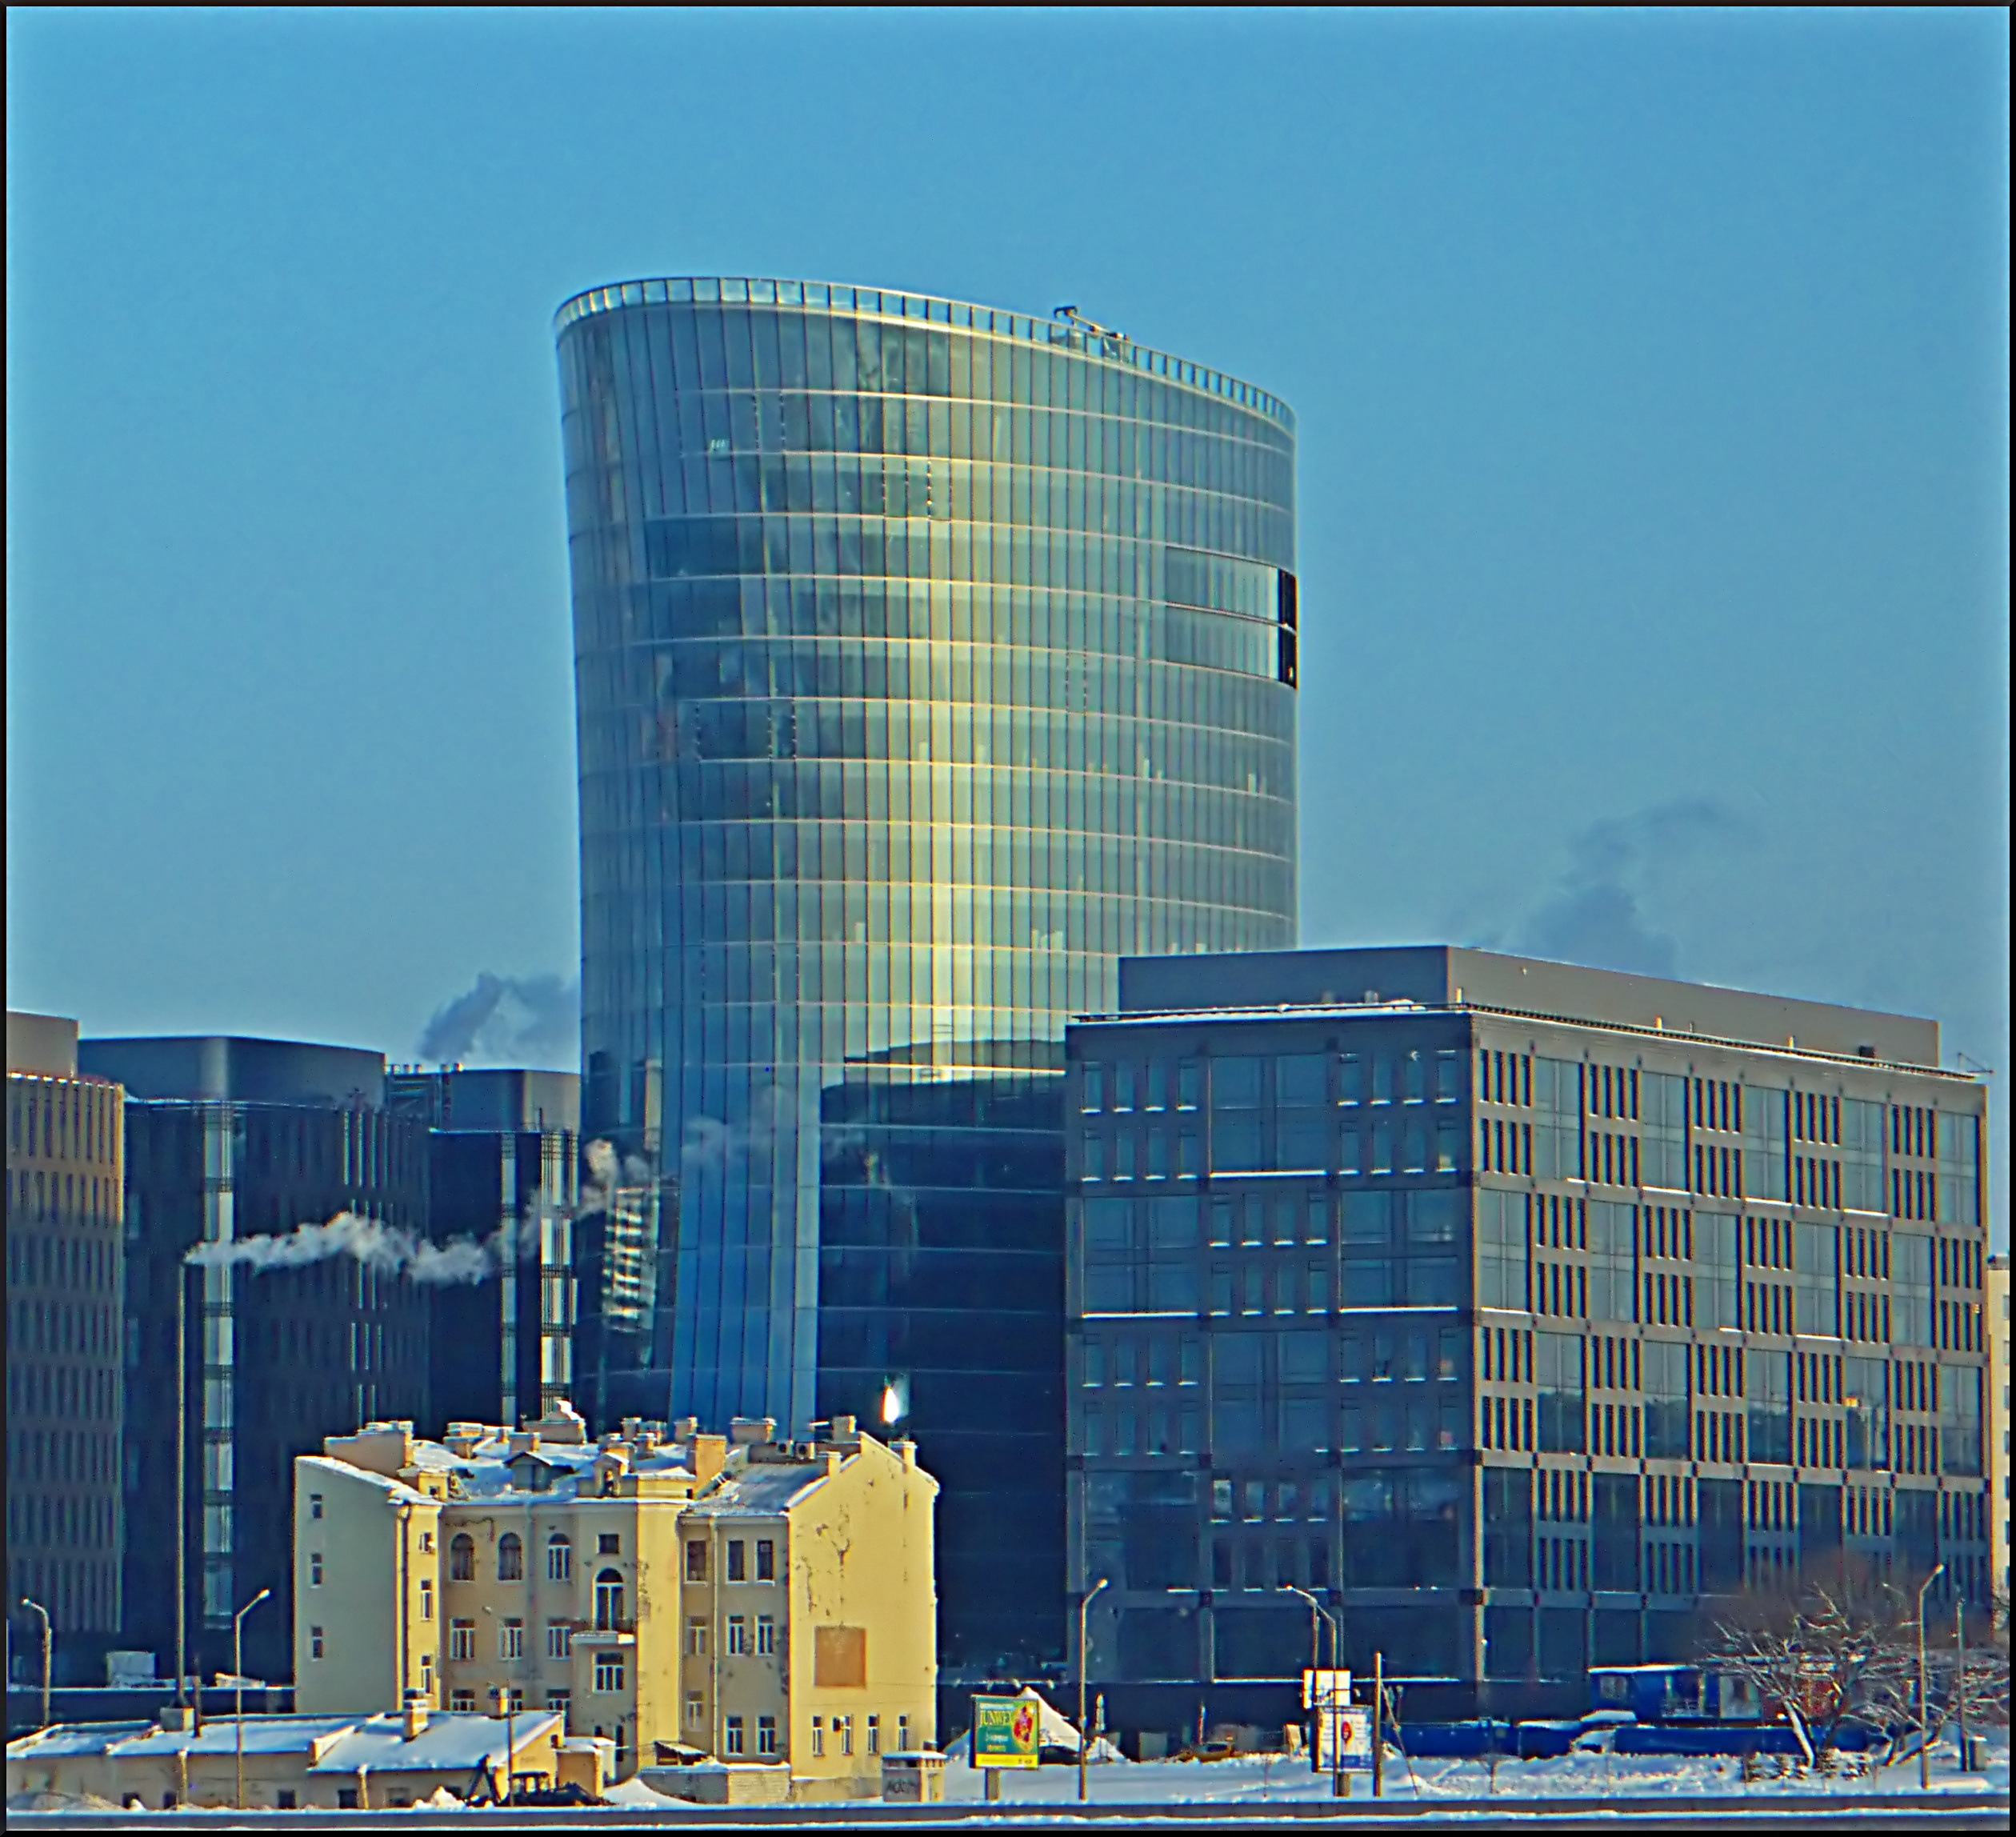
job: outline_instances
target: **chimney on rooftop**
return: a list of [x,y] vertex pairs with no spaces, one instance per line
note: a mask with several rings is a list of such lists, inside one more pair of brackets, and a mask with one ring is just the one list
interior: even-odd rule
[[722,1435],[695,1434],[691,1439],[693,1467],[696,1483],[704,1487],[720,1474],[725,1463],[727,1445],[726,1439]]
[[677,1418],[672,1424],[672,1436],[674,1443],[683,1445],[690,1442],[698,1432],[698,1418],[693,1416]]
[[404,1739],[409,1742],[414,1740],[425,1731],[429,1722],[429,1707],[419,1691],[408,1691],[405,1704],[402,1728]]
[[739,1417],[732,1418],[730,1427],[730,1439],[738,1446],[766,1445],[774,1439],[777,1421],[774,1418],[753,1419]]

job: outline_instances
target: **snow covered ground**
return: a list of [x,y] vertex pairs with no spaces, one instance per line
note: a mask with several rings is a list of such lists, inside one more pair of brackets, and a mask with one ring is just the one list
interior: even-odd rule
[[[1454,1813],[1493,1799],[1570,1799],[1613,1802],[1722,1794],[1918,1792],[1918,1773],[1915,1761],[1862,1778],[1766,1778],[1746,1785],[1738,1759],[1574,1755],[1555,1759],[1500,1762],[1495,1773],[1482,1760],[1393,1760],[1386,1774],[1387,1798],[1443,1801]],[[1230,1810],[1292,1800],[1329,1799],[1330,1776],[1312,1775],[1306,1758],[1250,1755],[1210,1763],[1096,1762],[1088,1767],[1088,1798],[1101,1804],[1150,1806],[1181,1803],[1223,1804]],[[1991,1739],[1986,1773],[1961,1776],[1951,1742],[1934,1751],[1930,1782],[1934,1792],[2009,1792],[2010,1752],[2007,1731]],[[1072,1766],[1050,1766],[1003,1774],[1002,1804],[1066,1804],[1076,1799],[1077,1771]],[[703,1810],[663,1796],[634,1779],[610,1789],[610,1802],[633,1810]],[[953,1759],[946,1769],[946,1799],[975,1805],[984,1799],[985,1779],[962,1759]],[[50,1801],[10,1806],[10,1811],[95,1811],[112,1808]],[[1361,1774],[1354,1781],[1354,1803],[1370,1803],[1370,1778]],[[442,1794],[428,1808],[446,1809]]]
[[[1742,1793],[1918,1791],[1916,1762],[1861,1779],[1766,1779],[1746,1787],[1738,1759],[1576,1755],[1557,1759],[1500,1762],[1494,1783],[1489,1766],[1477,1760],[1393,1761],[1386,1769],[1386,1797],[1457,1801],[1496,1797],[1626,1799]],[[1254,1755],[1206,1763],[1173,1762],[1094,1764],[1088,1768],[1088,1798],[1103,1803],[1215,1802],[1243,1804],[1330,1797],[1330,1779],[1311,1774],[1306,1758]],[[1934,1791],[2009,1791],[2010,1744],[2005,1731],[1993,1741],[1987,1774],[1960,1776],[1952,1743],[1934,1753],[1931,1777]],[[1076,1769],[1054,1766],[1005,1774],[1001,1791],[1003,1803],[1056,1803],[1076,1799]],[[946,1799],[958,1803],[982,1799],[986,1783],[974,1770],[956,1759],[946,1768]],[[1358,1775],[1353,1786],[1357,1803],[1369,1801],[1370,1776]]]

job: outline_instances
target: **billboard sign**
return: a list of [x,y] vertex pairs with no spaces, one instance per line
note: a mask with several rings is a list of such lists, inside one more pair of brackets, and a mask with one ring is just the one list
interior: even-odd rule
[[1039,1763],[1040,1709],[1034,1697],[979,1697],[974,1698],[971,1763],[976,1767],[1036,1767]]
[[1372,1763],[1371,1732],[1371,1706],[1338,1703],[1318,1706],[1314,1715],[1317,1749],[1314,1763],[1318,1771],[1370,1770]]

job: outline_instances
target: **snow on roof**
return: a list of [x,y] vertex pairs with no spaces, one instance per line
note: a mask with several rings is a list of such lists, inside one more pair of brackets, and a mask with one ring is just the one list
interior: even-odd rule
[[134,1721],[73,1724],[55,1724],[8,1742],[6,1751],[9,1759],[39,1760],[102,1753],[115,1743],[130,1737],[143,1735],[157,1727],[154,1723]]
[[[63,1725],[8,1745],[10,1759],[37,1760],[64,1755],[102,1754],[136,1758],[176,1755],[234,1754],[238,1748],[237,1719],[227,1716],[206,1719],[200,1729],[169,1730],[154,1723],[80,1723]],[[339,1735],[356,1725],[355,1716],[248,1715],[244,1719],[244,1751],[250,1755],[286,1753],[310,1748],[318,1739]]]
[[823,1459],[782,1463],[738,1461],[732,1457],[711,1490],[687,1508],[689,1515],[774,1515],[783,1511],[828,1479],[828,1470]]
[[[314,1773],[354,1773],[364,1767],[376,1773],[407,1771],[473,1771],[482,1765],[502,1766],[506,1756],[506,1720],[478,1714],[433,1711],[418,1735],[407,1740],[400,1715],[376,1715],[359,1724],[331,1746],[309,1771]],[[526,1711],[510,1719],[509,1736],[514,1755],[530,1746],[546,1746],[562,1730],[563,1717],[558,1713]]]
[[[458,1446],[410,1437],[405,1450],[408,1470],[447,1475],[453,1483],[452,1497],[489,1499],[520,1495],[560,1500],[590,1496],[600,1491],[594,1477],[596,1462],[606,1452],[620,1452],[627,1473],[662,1475],[691,1475],[690,1449],[678,1443],[633,1438],[615,1441],[608,1448],[595,1443],[540,1441],[535,1447],[513,1451],[513,1431],[485,1424],[466,1438],[454,1437]],[[335,1451],[307,1458],[338,1467],[349,1475],[364,1475],[403,1502],[429,1498],[400,1481],[370,1473]],[[535,1468],[541,1483],[534,1487],[519,1482]],[[514,1463],[528,1463],[514,1474]]]
[[[502,1764],[506,1735],[506,1719],[477,1713],[434,1711],[418,1736],[408,1741],[400,1715],[249,1715],[243,1719],[243,1752],[251,1755],[307,1754],[311,1773],[354,1773],[362,1766],[374,1772],[420,1771],[470,1772],[485,1764]],[[34,1761],[100,1755],[122,1759],[234,1755],[239,1749],[237,1718],[208,1717],[200,1729],[168,1730],[151,1723],[65,1723],[10,1742],[6,1751],[10,1761]],[[515,1752],[550,1743],[561,1731],[562,1717],[552,1712],[526,1711],[510,1719],[510,1736]]]
[[336,1457],[325,1455],[305,1455],[302,1459],[322,1468],[338,1470],[349,1479],[361,1480],[384,1491],[394,1502],[403,1504],[420,1503],[434,1505],[439,1502],[398,1479],[355,1465]]

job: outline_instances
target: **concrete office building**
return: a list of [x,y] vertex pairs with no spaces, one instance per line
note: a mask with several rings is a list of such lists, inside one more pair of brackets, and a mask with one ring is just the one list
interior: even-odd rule
[[[60,1675],[78,1675],[115,1641],[121,1619],[122,1347],[122,1094],[115,1082],[79,1073],[75,1021],[12,1011],[6,1015],[7,1580],[10,1617],[26,1596],[46,1609],[53,1625]],[[26,1612],[17,1624],[30,1636],[16,1649],[38,1675],[40,1623]]]
[[[662,1415],[674,1396],[709,1416],[900,1418],[946,1482],[946,1659],[981,1664],[1006,1650],[1061,1655],[1062,1548],[1046,1528],[1061,1479],[1061,1190],[1021,1149],[1035,1115],[1054,1117],[1066,1018],[1110,1006],[1123,954],[1278,948],[1294,942],[1295,614],[1293,415],[1265,392],[1063,314],[1050,321],[920,296],[795,282],[682,278],[600,288],[567,302],[558,317],[576,649],[582,859],[584,1124],[644,1167],[646,1187],[610,1228],[638,1275],[620,1316],[583,1292],[609,1373],[591,1411]],[[993,1117],[1008,1122],[1006,1183],[983,1147]],[[930,1178],[898,1190],[886,1170],[930,1159]]]
[[842,1420],[813,1443],[777,1443],[773,1423],[735,1422],[726,1436],[635,1422],[590,1442],[582,1420],[564,1405],[524,1430],[458,1423],[442,1444],[414,1437],[406,1423],[374,1424],[295,1462],[297,1707],[322,1713],[410,1700],[466,1711],[498,1704],[562,1715],[573,1735],[613,1741],[618,1775],[696,1749],[723,1761],[770,1763],[839,1791],[879,1786],[880,1755],[934,1740],[933,1505],[938,1484],[917,1467],[914,1443],[882,1444]]
[[[225,1247],[257,1238],[285,1238],[347,1213],[418,1240],[426,1232],[428,1137],[425,1124],[385,1111],[385,1061],[375,1052],[302,1043],[198,1037],[85,1039],[78,1049],[83,1068],[125,1086],[126,1365],[124,1491],[126,1523],[146,1531],[126,1540],[123,1644],[155,1652],[171,1676],[176,1644],[177,1447],[183,1448],[183,1633],[191,1672],[230,1670],[231,1615],[265,1586],[278,1597],[245,1623],[245,1663],[256,1675],[288,1675],[291,1460],[328,1434],[392,1411],[421,1417],[426,1408],[428,1319],[426,1293],[390,1262],[360,1259],[333,1237],[318,1239],[316,1260],[254,1263]],[[186,1309],[178,1366],[178,1286]]]
[[[427,1289],[430,1426],[454,1419],[516,1423],[540,1416],[573,1392],[576,1233],[585,1224],[593,1248],[598,1216],[577,1223],[581,1167],[577,1075],[538,1070],[399,1067],[387,1079],[387,1106],[394,1115],[425,1123],[429,1131],[428,1234],[437,1243],[470,1239],[494,1246],[495,1279],[438,1284]],[[590,1259],[590,1278],[600,1277],[599,1258]]]
[[1934,1023],[1450,948],[1324,951],[1122,965],[1118,1011],[1072,1028],[1071,1586],[1112,1585],[1094,1609],[1090,1668],[1121,1725],[1180,1731],[1198,1712],[1279,1722],[1310,1655],[1311,1610],[1286,1588],[1311,1591],[1342,1620],[1345,1662],[1410,1679],[1410,1714],[1582,1703],[1584,1667],[1686,1656],[1716,1598],[1794,1589],[1802,1577],[1909,1587],[1943,1561],[1940,1588],[1985,1601],[1991,1582],[1983,1453],[1984,1087],[1940,1067]]

